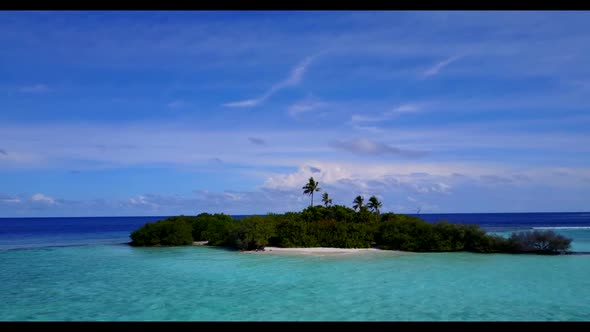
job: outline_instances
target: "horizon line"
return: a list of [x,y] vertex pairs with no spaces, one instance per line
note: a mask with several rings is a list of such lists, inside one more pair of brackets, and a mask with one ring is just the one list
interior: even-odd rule
[[[158,217],[166,217],[164,218],[180,216],[197,216],[198,214],[191,215],[183,214],[178,214],[174,215],[143,215],[99,216],[51,216],[41,217],[37,216],[11,217],[0,217],[0,219],[32,219],[36,218],[40,219],[63,218],[135,218]],[[461,214],[552,214],[557,213],[562,214],[567,213],[571,214],[590,213],[590,211],[569,211],[565,212],[553,211],[551,212],[441,212],[437,213],[433,212],[425,213],[406,213],[384,212],[380,214],[392,213],[402,215],[428,215]],[[230,216],[265,216],[271,213],[259,214],[229,214],[221,212],[202,212],[200,213],[217,214],[224,214]],[[273,213],[274,214],[283,214],[287,212],[281,213]],[[292,212],[294,211],[287,211]]]

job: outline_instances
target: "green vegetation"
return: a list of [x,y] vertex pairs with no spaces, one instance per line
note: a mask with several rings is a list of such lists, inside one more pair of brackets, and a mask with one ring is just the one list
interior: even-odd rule
[[277,232],[275,245],[283,247],[328,247],[351,248],[367,248],[371,246],[378,223],[377,218],[361,221],[360,215],[356,213],[352,209],[342,206],[337,205],[328,207],[317,206],[308,208],[299,213],[289,213],[274,216]]
[[193,229],[188,217],[181,216],[179,217],[172,217],[164,220],[146,224],[137,230],[131,233],[132,245],[138,246],[179,245],[186,245],[194,243],[192,233]]
[[312,178],[314,177],[310,177],[307,184],[301,188],[304,190],[304,194],[310,195],[311,197],[311,202],[310,206],[313,206],[313,196],[314,192],[318,192],[322,189],[319,186],[319,182],[317,182]]
[[508,240],[508,250],[514,252],[543,253],[551,253],[565,251],[569,249],[571,244],[572,239],[559,235],[551,231],[534,231],[532,232],[527,232],[513,233],[511,237]]
[[362,209],[363,211],[364,205],[363,206],[364,198],[360,195],[356,197],[353,202],[353,209],[357,210],[358,208],[360,212]]
[[208,244],[217,246],[218,245],[225,245],[228,241],[228,237],[227,235],[233,223],[234,220],[231,216],[223,214],[215,214],[201,213],[193,219],[191,221],[193,231],[192,232],[194,241],[208,241]]
[[268,245],[271,238],[276,235],[276,227],[273,222],[272,218],[268,218],[259,216],[250,216],[233,223],[229,230],[228,239],[227,244],[237,249],[246,250],[262,249],[267,245]]
[[369,209],[377,214],[380,214],[380,208],[382,207],[382,203],[374,196],[371,196],[369,199],[369,204],[368,202],[367,206]]
[[[310,206],[300,212],[289,212],[282,214],[269,214],[265,216],[251,216],[236,220],[229,215],[201,213],[195,217],[189,216],[171,217],[161,221],[146,224],[131,234],[132,246],[185,245],[191,244],[195,241],[208,241],[208,245],[230,247],[241,250],[257,250],[269,245],[283,247],[313,247],[368,248],[375,244],[379,249],[419,252],[443,252],[464,251],[482,253],[525,253],[554,254],[568,252],[572,240],[548,231],[539,231],[515,233],[509,238],[490,235],[476,225],[453,224],[446,221],[430,223],[415,217],[391,213],[380,213],[381,203],[374,195],[369,199],[369,203],[365,206],[363,197],[359,195],[353,201],[353,209],[345,206],[331,205],[332,201],[325,192],[322,200],[325,206]],[[319,191],[319,183],[310,178],[308,184],[301,189],[313,198],[313,192]]]
[[328,194],[329,193],[325,192],[324,193],[322,196],[322,202],[323,202],[325,207],[328,207],[332,205],[332,199],[330,199]]

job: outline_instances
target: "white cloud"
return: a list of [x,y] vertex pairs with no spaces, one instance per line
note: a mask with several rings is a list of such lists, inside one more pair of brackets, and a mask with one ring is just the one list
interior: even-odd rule
[[284,81],[277,84],[277,86],[282,87],[287,86],[294,85],[298,84],[301,80],[308,66],[309,66],[313,59],[313,57],[307,57],[293,69],[290,76]]
[[390,110],[376,114],[353,114],[351,117],[350,123],[354,126],[360,123],[380,122],[394,119],[402,114],[414,113],[422,111],[424,109],[424,105],[420,104],[413,104],[405,103],[397,106]]
[[421,110],[421,106],[414,104],[402,104],[392,109],[389,113],[393,114],[398,113],[413,113],[417,112]]
[[0,199],[0,202],[4,203],[8,203],[15,204],[21,203],[21,199],[17,198],[2,198],[4,199]]
[[226,198],[231,201],[238,201],[242,200],[244,195],[239,193],[225,192],[224,193],[225,198]]
[[452,186],[446,183],[438,182],[439,183],[435,183],[425,186],[424,185],[420,186],[420,185],[416,186],[418,192],[426,193],[430,192],[439,193],[450,193],[451,187]]
[[31,198],[31,201],[45,204],[52,205],[56,204],[56,202],[54,198],[50,197],[40,193],[36,193],[38,194],[34,194]]
[[450,57],[437,63],[433,66],[424,71],[423,74],[424,77],[428,77],[436,75],[444,68],[446,67],[460,58],[460,56],[452,56]]
[[255,106],[261,103],[267,99],[270,95],[265,94],[261,97],[256,99],[251,99],[233,102],[229,102],[224,104],[223,106],[230,107],[250,107]]
[[[402,174],[409,172],[408,166],[403,166],[387,164],[351,163],[331,163],[316,161],[311,161],[306,164],[314,164],[313,168],[306,166],[301,166],[296,172],[285,174],[275,174],[268,176],[262,187],[279,189],[280,188],[299,188],[301,184],[306,182],[309,177],[314,177],[315,179],[324,183],[335,185],[343,181],[348,181],[357,182],[361,184],[376,180],[381,181],[393,176],[406,177]],[[315,172],[317,168],[321,172]]]
[[156,203],[157,199],[158,199],[158,195],[138,195],[138,196],[130,198],[127,203],[133,206],[142,206],[150,208],[154,211],[158,211],[160,208],[160,204]]
[[257,98],[225,103],[223,106],[230,107],[249,107],[256,106],[264,102],[274,94],[282,89],[299,84],[307,68],[312,61],[313,57],[308,57],[300,63],[292,70],[290,74],[286,79],[275,84],[267,91],[264,94]]
[[[313,169],[308,166],[300,166],[297,171],[289,173],[271,173],[266,175],[266,179],[262,187],[278,189],[297,189],[311,177],[325,184],[336,186],[341,184],[343,188],[349,185],[382,190],[388,190],[394,187],[404,187],[408,192],[409,196],[414,197],[411,193],[438,193],[449,194],[454,187],[470,183],[481,185],[486,185],[492,179],[508,177],[526,177],[528,183],[555,186],[580,186],[575,180],[565,183],[563,179],[557,179],[554,173],[556,168],[532,169],[525,172],[516,168],[498,166],[489,164],[485,165],[452,163],[407,163],[335,162],[326,162],[309,160],[302,165],[314,165]],[[575,179],[590,176],[590,171],[582,169],[567,169],[568,174],[576,173]],[[508,184],[518,184],[514,181]]]
[[[89,125],[54,125],[0,126],[0,140],[11,148],[7,156],[0,155],[0,169],[60,169],[64,170],[113,169],[155,164],[204,171],[210,170],[234,172],[246,179],[281,183],[287,181],[271,171],[279,167],[296,168],[302,165],[311,165],[323,171],[319,173],[308,172],[302,177],[295,176],[292,182],[298,184],[308,176],[336,177],[341,172],[348,172],[340,179],[366,179],[363,173],[388,176],[421,172],[443,177],[430,182],[452,185],[460,181],[490,182],[493,178],[479,178],[483,175],[495,175],[512,179],[512,185],[530,186],[542,183],[563,188],[580,186],[581,179],[590,177],[590,170],[583,164],[589,147],[587,134],[576,133],[515,133],[509,134],[490,128],[463,128],[453,126],[423,130],[396,128],[359,139],[348,138],[339,130],[319,130],[312,135],[302,130],[240,130],[212,131],[196,130],[187,126],[147,125],[88,126]],[[469,153],[474,149],[481,153],[499,148],[514,152],[541,149],[549,157],[576,153],[576,164],[560,158],[560,165],[550,161],[542,163],[527,163],[526,154],[515,162],[508,159],[499,160],[493,155],[473,159]],[[397,157],[401,151],[433,151],[418,161]],[[444,192],[444,186],[432,188],[427,186],[410,189],[435,192]],[[249,138],[258,138],[262,135],[267,144],[263,146],[255,144]],[[466,175],[449,181],[444,178],[454,173]],[[338,150],[329,144],[335,140],[342,144]],[[519,179],[531,178],[528,182],[514,179],[513,174],[522,174]],[[555,176],[551,172],[567,172],[570,176]],[[211,161],[218,157],[223,163]],[[370,177],[371,181],[380,177]],[[134,197],[138,203],[140,198]]]
[[[462,191],[466,185],[479,187],[487,196],[488,180],[503,177],[512,178],[525,176],[532,185],[542,185],[548,188],[559,189],[554,172],[562,171],[579,176],[579,170],[559,168],[524,172],[520,170],[505,168],[473,166],[462,164],[373,163],[369,162],[347,163],[332,163],[313,160],[303,162],[296,171],[288,173],[269,173],[265,175],[265,181],[257,188],[247,191],[236,191],[228,190],[217,192],[206,190],[195,190],[193,196],[149,194],[143,194],[123,200],[101,200],[71,201],[53,198],[43,194],[36,194],[29,200],[23,200],[17,196],[0,196],[0,208],[13,213],[12,209],[23,211],[35,211],[40,203],[45,204],[44,215],[97,215],[97,210],[102,215],[116,214],[123,215],[163,215],[192,214],[202,212],[222,212],[230,214],[244,214],[295,211],[300,210],[309,204],[309,198],[303,195],[301,187],[312,176],[319,182],[322,190],[329,192],[335,203],[350,206],[353,198],[358,194],[366,196],[375,195],[384,202],[383,211],[393,211],[403,213],[415,213],[420,206],[423,212],[441,212],[440,207],[449,212],[461,205],[461,200],[468,199]],[[576,180],[575,175],[572,184],[578,188],[587,188],[586,184]],[[506,183],[504,187],[512,190],[518,187],[516,182]],[[485,201],[478,208],[485,208]],[[32,203],[32,205],[18,203]]]
[[[318,172],[313,172],[312,167],[302,166],[295,172],[284,174],[276,174],[269,176],[260,189],[280,190],[298,193],[303,183],[306,183],[308,178],[312,176],[323,190],[329,192],[337,204],[349,205],[355,195],[361,194],[367,197],[375,195],[386,202],[386,197],[399,197],[396,201],[405,197],[409,197],[408,201],[416,203],[429,197],[435,199],[452,194],[453,184],[453,178],[447,174],[431,174],[425,173],[420,177],[415,177],[412,172],[394,165],[370,165],[334,164],[316,163]],[[407,212],[415,212],[415,207],[402,207]],[[400,206],[388,206],[388,209],[400,210]],[[414,195],[420,196],[417,200]]]

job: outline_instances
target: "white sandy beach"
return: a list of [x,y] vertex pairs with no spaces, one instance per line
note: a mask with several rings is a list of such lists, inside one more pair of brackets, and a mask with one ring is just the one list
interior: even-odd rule
[[347,255],[354,254],[373,253],[377,252],[401,254],[406,252],[387,250],[383,250],[372,248],[360,248],[356,249],[350,248],[341,248],[323,247],[301,248],[291,248],[269,247],[265,247],[265,251],[245,251],[245,253],[264,254],[288,254],[303,255],[324,256]]
[[[352,255],[351,254],[375,253],[398,254],[407,254],[408,252],[389,250],[384,250],[372,248],[345,248],[323,247],[299,248],[265,247],[265,250],[254,251],[245,251],[242,253],[255,254],[285,254],[300,255],[323,256]],[[192,245],[197,246],[206,245],[209,241],[195,241]]]

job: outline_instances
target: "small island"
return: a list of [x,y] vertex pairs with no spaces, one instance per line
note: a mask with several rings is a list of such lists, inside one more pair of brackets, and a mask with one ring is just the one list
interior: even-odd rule
[[352,208],[340,205],[333,205],[328,193],[324,192],[322,196],[322,205],[313,205],[313,194],[320,191],[319,184],[312,177],[303,188],[303,193],[311,197],[311,205],[300,212],[289,212],[282,214],[268,214],[264,216],[248,216],[237,220],[228,215],[203,213],[196,216],[177,216],[144,225],[131,233],[131,246],[177,246],[198,244],[202,245],[227,247],[245,251],[259,251],[268,246],[283,248],[309,248],[322,247],[355,249],[368,248],[413,252],[448,252],[505,253],[568,254],[572,239],[557,234],[552,231],[527,231],[514,233],[508,238],[488,234],[477,225],[468,225],[451,223],[444,221],[429,223],[416,217],[389,212],[381,213],[382,204],[375,196],[371,196],[365,205],[363,196],[358,196],[354,199]]

